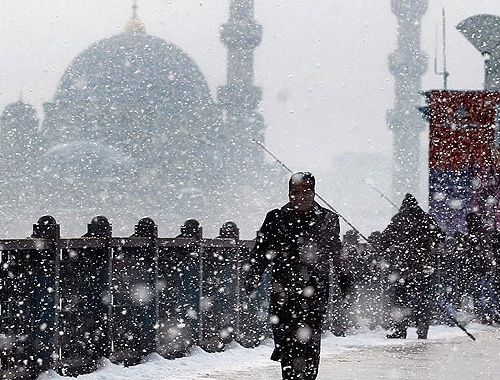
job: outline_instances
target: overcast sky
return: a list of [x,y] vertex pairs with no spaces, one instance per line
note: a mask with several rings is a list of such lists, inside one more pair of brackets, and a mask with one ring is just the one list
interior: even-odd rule
[[[394,84],[388,69],[387,57],[396,47],[396,18],[391,12],[389,0],[255,0],[255,18],[263,27],[263,40],[255,55],[256,85],[263,87],[264,98],[261,109],[267,123],[267,145],[293,168],[323,168],[329,166],[333,155],[348,151],[391,152],[391,138],[385,119],[386,112],[393,106]],[[41,115],[42,104],[52,98],[64,71],[77,54],[96,41],[120,33],[131,14],[132,0],[2,0],[0,14],[0,108],[19,99],[21,92],[24,101],[34,104]],[[218,27],[227,21],[229,0],[139,0],[138,13],[149,33],[175,44],[188,53],[203,71],[214,95],[217,87],[225,84],[226,50],[219,39]],[[433,73],[436,30],[441,18],[441,8],[446,7],[447,20],[449,89],[480,89],[483,85],[483,65],[481,56],[454,27],[468,16],[484,13],[500,15],[500,0],[430,0],[429,9],[422,22],[422,48],[429,56],[429,68],[423,82],[423,90],[442,88],[442,79]]]

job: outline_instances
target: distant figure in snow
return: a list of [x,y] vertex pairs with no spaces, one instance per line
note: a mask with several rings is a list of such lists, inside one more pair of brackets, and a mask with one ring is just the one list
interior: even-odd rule
[[429,214],[422,210],[417,201],[411,194],[406,194],[399,211],[391,220],[390,224],[382,233],[377,242],[377,248],[382,251],[386,249],[389,263],[389,274],[393,331],[387,338],[406,338],[410,322],[414,319],[417,329],[417,335],[419,339],[427,339],[428,332],[436,297],[436,288],[437,284],[435,247],[437,243],[444,241],[445,235]]
[[469,293],[473,300],[475,315],[480,322],[486,324],[492,324],[500,321],[500,315],[496,298],[493,286],[493,280],[496,264],[492,242],[493,244],[493,231],[486,224],[478,214],[471,212],[466,215],[467,234],[465,236],[465,271],[468,277],[466,282]]
[[270,302],[270,317],[275,345],[271,359],[281,362],[283,380],[313,380],[317,377],[320,355],[320,342],[323,322],[329,295],[329,279],[333,270],[341,271],[340,256],[341,244],[339,236],[340,228],[338,215],[318,205],[315,201],[315,177],[309,172],[299,172],[292,175],[289,181],[289,203],[268,213],[262,226],[259,231],[255,245],[250,256],[249,270],[245,284],[246,290],[250,293],[255,291],[266,268],[271,265],[273,282]]

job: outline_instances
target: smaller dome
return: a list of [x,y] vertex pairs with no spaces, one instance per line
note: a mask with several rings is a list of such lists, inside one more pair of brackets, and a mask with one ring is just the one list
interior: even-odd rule
[[30,117],[36,119],[37,117],[35,108],[31,104],[25,103],[21,100],[16,102],[8,104],[4,109],[1,117],[4,119],[10,117],[18,118],[23,116]]
[[133,15],[126,23],[124,27],[125,32],[136,33],[145,33],[146,31],[144,24],[140,20],[137,15]]
[[118,182],[133,171],[134,163],[132,159],[119,150],[99,142],[91,141],[76,141],[66,144],[60,144],[53,147],[43,154],[39,159],[44,171],[50,175],[56,174],[64,179],[75,178],[95,181],[96,176],[101,180],[107,182]]

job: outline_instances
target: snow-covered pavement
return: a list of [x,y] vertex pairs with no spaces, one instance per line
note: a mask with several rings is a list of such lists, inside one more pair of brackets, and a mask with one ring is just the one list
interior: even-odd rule
[[[341,379],[345,380],[352,379],[426,379],[452,380],[500,379],[500,329],[476,324],[466,326],[468,330],[478,338],[473,342],[459,328],[443,326],[431,326],[428,341],[417,340],[415,331],[410,328],[408,340],[390,340],[385,338],[385,331],[360,333],[341,338],[328,334],[323,340],[319,380]],[[97,372],[77,377],[81,380],[235,380],[257,379],[276,380],[281,379],[279,364],[269,360],[273,345],[273,341],[267,341],[255,349],[246,349],[236,344],[225,352],[209,354],[197,348],[187,357],[173,360],[167,360],[153,353],[143,364],[126,368],[105,361]],[[40,375],[39,380],[74,379],[60,376],[53,372]]]

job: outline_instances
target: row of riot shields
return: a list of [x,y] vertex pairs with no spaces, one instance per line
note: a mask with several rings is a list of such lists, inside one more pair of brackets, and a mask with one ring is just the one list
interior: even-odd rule
[[260,299],[250,299],[242,289],[241,283],[244,276],[242,263],[248,260],[250,242],[236,241],[229,239],[218,239],[195,241],[188,239],[158,239],[158,272],[159,306],[157,344],[156,351],[166,357],[175,357],[184,355],[191,346],[196,345],[210,352],[223,350],[230,342],[234,340],[247,347],[257,345],[263,336],[268,336],[267,325],[268,287],[262,286]]
[[256,345],[269,334],[267,321],[268,293],[268,281],[264,281],[257,298],[251,299],[242,291],[243,263],[247,260],[253,242],[235,239],[157,238],[157,229],[150,219],[146,228],[139,223],[133,236],[122,238],[112,237],[111,226],[105,218],[94,219],[88,227],[88,233],[81,238],[61,239],[55,219],[41,219],[34,227],[33,236],[27,239],[0,241],[1,272],[0,293],[0,378],[24,379],[35,378],[41,371],[52,368],[65,375],[77,375],[95,370],[103,357],[127,365],[139,363],[148,354],[156,352],[167,358],[183,356],[195,345],[212,352],[222,350],[233,340],[247,347]]

